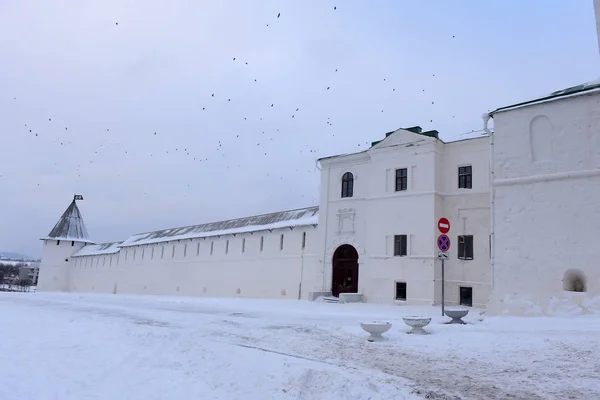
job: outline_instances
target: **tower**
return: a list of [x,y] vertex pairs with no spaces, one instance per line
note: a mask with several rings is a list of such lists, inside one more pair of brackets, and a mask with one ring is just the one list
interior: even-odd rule
[[76,202],[76,200],[83,200],[83,196],[79,195],[75,195],[73,200],[54,227],[47,236],[40,239],[44,241],[40,266],[37,290],[42,291],[69,291],[70,266],[70,257],[87,244],[92,244],[93,242],[89,240],[88,233]]

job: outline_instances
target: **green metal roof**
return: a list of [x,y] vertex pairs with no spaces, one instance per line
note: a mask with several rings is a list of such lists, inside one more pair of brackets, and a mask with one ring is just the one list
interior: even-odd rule
[[432,130],[424,132],[423,132],[421,127],[419,126],[412,126],[414,127],[404,128],[398,128],[400,129],[394,131],[388,132],[385,134],[385,138],[377,141],[373,141],[371,144],[371,147],[375,146],[378,144],[387,137],[401,129],[403,130],[410,131],[410,132],[422,135],[435,138],[438,138],[439,132],[436,130]]

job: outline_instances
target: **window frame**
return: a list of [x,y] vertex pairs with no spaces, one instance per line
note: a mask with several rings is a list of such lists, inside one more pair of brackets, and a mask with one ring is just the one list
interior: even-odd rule
[[[407,299],[407,283],[404,281],[395,281],[394,284],[395,293],[394,294],[394,300],[397,301],[406,301]],[[399,296],[399,292],[401,293],[402,291],[404,292],[404,296],[403,298]],[[399,284],[402,289],[399,291]]]
[[[473,288],[470,286],[459,286],[459,301],[458,301],[460,306],[473,307]],[[462,300],[463,296],[462,294],[463,290],[469,290],[470,292],[470,304],[463,304]]]
[[352,198],[353,196],[354,180],[354,176],[351,172],[347,171],[342,175],[341,186],[341,198]]
[[[473,170],[472,165],[468,164],[469,165],[458,165],[458,189],[472,189],[473,175]],[[461,171],[464,168],[469,170]]]
[[393,236],[393,257],[408,257],[408,234],[398,234]]
[[408,187],[408,168],[397,168],[395,171],[395,190],[396,192],[403,191],[407,191]]
[[[474,235],[457,235],[457,258],[464,261],[469,261],[474,259]],[[470,249],[470,257],[469,255],[469,251]]]

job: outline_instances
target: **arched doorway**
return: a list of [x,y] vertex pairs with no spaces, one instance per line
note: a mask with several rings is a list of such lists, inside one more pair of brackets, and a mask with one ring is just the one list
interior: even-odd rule
[[341,293],[358,293],[358,274],[359,270],[358,263],[358,252],[352,245],[344,244],[337,248],[332,259],[332,295],[336,297]]

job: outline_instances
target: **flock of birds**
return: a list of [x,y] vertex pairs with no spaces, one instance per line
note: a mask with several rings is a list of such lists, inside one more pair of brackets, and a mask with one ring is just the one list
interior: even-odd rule
[[[54,152],[56,147],[74,149],[71,154],[79,154],[75,170],[79,178],[86,179],[87,164],[102,163],[102,157],[108,155],[113,159],[118,155],[122,160],[123,165],[129,162],[152,163],[160,157],[156,163],[164,163],[167,157],[206,166],[218,163],[219,168],[236,169],[248,172],[251,167],[234,154],[244,153],[253,157],[260,156],[267,157],[272,152],[287,152],[295,150],[289,148],[287,140],[282,131],[288,129],[290,121],[294,122],[303,119],[302,105],[283,110],[288,116],[278,115],[279,121],[288,117],[288,123],[282,123],[280,128],[274,128],[271,124],[266,128],[254,132],[241,134],[253,138],[252,149],[248,145],[248,141],[233,141],[240,139],[240,133],[236,133],[234,137],[223,137],[217,132],[209,137],[217,138],[213,148],[207,151],[207,146],[201,147],[191,143],[184,144],[169,140],[170,145],[151,145],[152,139],[169,133],[153,130],[147,132],[147,146],[138,144],[129,147],[117,136],[125,133],[118,132],[115,136],[111,132],[111,127],[105,127],[106,139],[87,154],[81,154],[86,137],[70,134],[69,125],[64,121],[56,120],[51,117],[47,119],[47,124],[53,124],[51,136],[44,139],[54,147],[47,147],[47,151]],[[317,175],[316,159],[329,154],[321,154],[321,150],[316,143],[309,143],[295,148],[307,162],[298,164],[298,168],[272,166],[266,174],[267,178],[281,180],[292,178],[284,172],[295,174],[313,174],[315,182],[319,179]],[[38,138],[51,131],[44,126],[33,126],[28,123],[24,123],[25,132],[31,137]],[[197,112],[209,112],[211,101],[227,99],[227,103],[232,102],[232,98],[218,93],[210,93],[206,102]],[[323,122],[325,130],[322,136],[341,137],[343,133],[333,129],[334,123],[329,116]],[[305,204],[317,204],[317,193],[308,193],[302,188],[296,188],[298,197],[304,199]],[[242,117],[244,121],[252,122],[254,129],[266,116],[254,115]],[[356,144],[355,151],[361,151],[370,147],[371,141],[380,138],[368,136],[369,141]],[[60,159],[53,163],[57,173],[64,173],[59,169],[64,167],[64,160]],[[248,61],[241,61],[237,56],[231,56],[231,61],[248,65]],[[274,103],[264,104],[265,109],[278,109],[278,105]],[[195,181],[196,170],[189,170],[189,181]],[[115,168],[115,179],[120,179],[122,172]],[[332,86],[323,86],[323,92],[332,91]],[[107,163],[105,168],[110,169],[116,166]],[[396,87],[389,86],[392,92],[396,92]],[[386,78],[382,78],[383,82],[391,84]],[[65,135],[57,134],[64,129]],[[113,131],[119,131],[120,127],[115,127]],[[281,12],[275,18],[281,18]],[[114,24],[119,27],[119,21]],[[333,72],[338,73],[337,67]],[[188,189],[192,185],[187,183]],[[254,82],[259,83],[255,77]],[[338,10],[334,5],[333,10]]]

